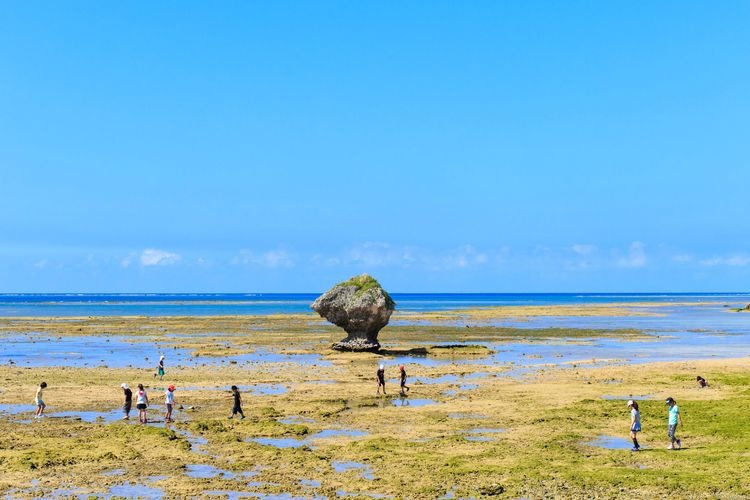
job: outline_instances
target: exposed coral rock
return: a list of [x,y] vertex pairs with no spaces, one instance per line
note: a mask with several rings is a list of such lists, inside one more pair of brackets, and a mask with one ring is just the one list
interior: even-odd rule
[[395,307],[395,303],[390,296],[375,279],[365,273],[336,285],[319,297],[312,303],[311,308],[330,322],[344,329],[348,333],[348,337],[332,345],[333,349],[348,351],[377,351],[380,347],[377,338],[379,331],[386,326]]

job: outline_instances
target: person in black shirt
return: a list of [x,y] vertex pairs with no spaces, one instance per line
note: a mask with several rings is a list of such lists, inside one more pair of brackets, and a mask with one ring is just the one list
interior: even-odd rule
[[400,368],[400,387],[401,389],[400,394],[405,397],[407,391],[411,390],[410,389],[406,384],[406,374],[405,369],[403,365],[401,365]]
[[232,411],[232,415],[227,418],[232,419],[236,414],[240,414],[240,419],[244,419],[245,417],[241,407],[241,398],[240,393],[237,386],[231,386],[232,396],[234,399],[234,403]]
[[383,388],[383,392],[384,396],[386,393],[385,389],[384,366],[383,364],[380,364],[376,374],[378,386],[377,387],[377,392],[379,395],[380,391],[381,386]]
[[123,408],[124,415],[123,420],[129,420],[129,414],[131,410],[132,402],[132,391],[129,387],[127,383],[124,383],[120,385],[122,387],[125,399],[124,403]]
[[703,377],[699,376],[697,376],[696,380],[700,388],[704,388],[708,387],[708,383],[707,382]]

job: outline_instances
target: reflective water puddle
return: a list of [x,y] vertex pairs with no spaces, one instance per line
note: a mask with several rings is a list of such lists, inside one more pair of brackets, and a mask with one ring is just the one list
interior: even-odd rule
[[129,337],[118,335],[105,336],[57,337],[42,334],[5,336],[4,341],[8,346],[8,361],[20,366],[67,366],[74,367],[105,366],[115,368],[133,367],[143,361],[158,358],[159,352],[169,352],[170,366],[213,366],[227,364],[291,363],[315,366],[332,366],[331,362],[316,354],[291,354],[274,352],[266,349],[259,349],[255,352],[221,357],[201,356],[194,356],[190,350],[179,348],[167,342],[155,341],[147,338],[134,342]]
[[360,437],[368,435],[368,433],[360,430],[354,429],[326,429],[310,436],[308,439],[312,440],[321,439],[344,437]]
[[650,395],[630,395],[626,396],[620,395],[602,395],[600,399],[609,400],[624,400],[622,401],[630,400],[634,400],[638,401],[643,400],[651,400],[655,398]]
[[331,464],[335,472],[341,473],[353,470],[361,471],[361,478],[368,480],[374,480],[375,478],[373,470],[371,466],[362,463],[351,461],[333,461]]
[[[54,491],[49,495],[44,498],[90,498],[140,498],[159,499],[163,498],[165,494],[161,489],[147,485],[143,483],[137,483],[126,481],[125,483],[113,486],[105,493],[88,493],[82,489],[59,489]],[[151,476],[144,478],[144,482],[151,482],[163,480],[167,478],[166,476]]]
[[403,406],[420,407],[434,404],[438,403],[434,400],[430,399],[414,399],[407,397],[399,397],[391,401],[392,405],[400,407]]
[[0,414],[9,415],[16,415],[24,413],[28,413],[33,414],[37,407],[33,405],[17,404],[0,404]]
[[160,499],[164,497],[164,492],[160,489],[142,484],[126,482],[124,484],[112,486],[107,494],[107,497],[143,498]]
[[311,423],[315,423],[314,419],[296,415],[286,417],[277,419],[278,422],[288,425],[299,424]]
[[474,428],[466,431],[465,439],[468,441],[486,442],[496,440],[490,435],[505,432],[505,429],[493,428]]
[[455,412],[450,414],[449,412],[448,417],[452,419],[484,419],[488,418],[487,416],[482,414],[476,413],[465,413]]
[[301,478],[300,483],[303,487],[310,488],[317,488],[321,486],[321,482],[316,480],[306,479],[302,479]]
[[293,438],[281,438],[261,437],[258,438],[251,438],[250,441],[263,445],[276,447],[277,448],[298,448],[309,444],[304,440]]
[[609,449],[630,449],[633,447],[633,443],[629,439],[618,437],[600,435],[592,440],[585,443],[585,445]]
[[77,420],[89,423],[110,423],[122,420],[123,414],[122,410],[118,409],[106,412],[86,411],[75,411],[53,412],[46,414],[47,418],[59,418]]
[[[290,388],[282,384],[258,383],[259,384],[245,385],[239,385],[238,388],[241,393],[246,393],[254,396],[277,395],[287,393]],[[187,386],[178,388],[183,391],[222,391],[231,392],[231,387],[229,386]]]
[[208,464],[188,464],[186,467],[186,476],[193,478],[212,478],[220,476],[229,479],[235,478],[235,473],[220,469]]
[[102,476],[117,476],[124,475],[126,471],[124,470],[126,469],[112,469],[114,470],[106,471],[101,473]]

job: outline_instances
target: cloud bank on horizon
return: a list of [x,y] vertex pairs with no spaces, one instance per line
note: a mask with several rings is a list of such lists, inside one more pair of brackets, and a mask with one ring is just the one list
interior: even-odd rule
[[[29,255],[20,258],[25,276],[40,283],[51,282],[50,277],[69,276],[73,277],[106,276],[105,283],[117,284],[122,288],[109,290],[172,292],[171,283],[181,283],[179,291],[254,292],[290,292],[319,291],[334,282],[350,275],[367,272],[375,275],[395,291],[403,292],[446,291],[468,292],[605,291],[688,291],[687,284],[705,283],[698,291],[744,291],[740,288],[717,289],[713,280],[718,276],[724,281],[732,281],[726,276],[737,277],[739,286],[750,273],[750,254],[738,252],[721,255],[697,256],[663,246],[649,248],[643,242],[635,241],[622,247],[604,248],[589,244],[578,243],[565,247],[538,246],[526,249],[515,249],[507,245],[493,248],[478,248],[471,245],[442,249],[375,242],[367,242],[327,253],[301,249],[279,248],[262,250],[240,249],[235,252],[197,251],[179,251],[151,248],[129,252],[101,250],[97,253],[46,252],[44,257]],[[652,276],[671,276],[684,276],[672,282],[672,287],[645,289],[638,287]],[[190,288],[208,276],[217,277],[216,286],[209,289]],[[62,288],[41,290],[51,292],[90,291],[84,284],[81,288]],[[142,288],[128,288],[133,283],[143,283]],[[455,282],[466,283],[465,287],[451,287]],[[616,282],[623,288],[606,288]],[[416,282],[413,276],[423,276]],[[26,292],[40,290],[21,289]]]
[[747,194],[750,99],[750,3],[667,2],[653,5],[499,2],[471,3],[347,3],[192,5],[135,2],[125,5],[93,4],[77,10],[65,5],[10,2],[4,6],[5,23],[0,39],[0,292],[318,292],[348,275],[369,271],[396,292],[747,291],[750,280],[750,198]]

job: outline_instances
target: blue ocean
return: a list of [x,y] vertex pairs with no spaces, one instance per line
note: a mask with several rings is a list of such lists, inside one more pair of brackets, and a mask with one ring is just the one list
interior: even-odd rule
[[[320,294],[316,293],[297,293],[289,294],[271,293],[245,294],[241,293],[221,294],[191,293],[187,294],[0,294],[0,317],[83,316],[202,316],[225,315],[256,315],[302,313],[310,312],[310,303]],[[545,305],[601,303],[682,302],[704,302],[743,306],[750,302],[750,293],[530,293],[518,294],[496,293],[478,293],[456,294],[452,293],[404,294],[392,294],[399,311],[433,311],[507,305]]]

